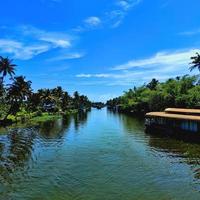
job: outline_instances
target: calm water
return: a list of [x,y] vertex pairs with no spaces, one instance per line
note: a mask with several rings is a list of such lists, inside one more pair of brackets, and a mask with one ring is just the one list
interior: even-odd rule
[[148,135],[143,132],[144,128],[143,121],[124,115],[115,114],[105,110],[93,110],[89,113],[80,115],[63,120],[59,120],[42,124],[37,127],[8,130],[3,130],[4,134],[0,135],[0,200],[6,200],[96,200],[132,200],[136,199],[141,200],[200,199],[200,145],[191,144],[163,137]]

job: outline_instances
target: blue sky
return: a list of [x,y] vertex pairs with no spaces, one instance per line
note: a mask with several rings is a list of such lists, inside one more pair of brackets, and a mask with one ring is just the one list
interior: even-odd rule
[[199,10],[200,4],[199,0],[101,0],[19,0],[15,1],[11,0],[1,1],[0,24],[0,55],[12,57],[18,66],[17,70],[17,74],[24,75],[33,82],[32,86],[36,90],[40,88],[52,88],[59,85],[71,93],[77,90],[81,93],[87,94],[92,101],[105,100],[122,94],[122,92],[134,86],[138,86],[148,82],[153,78],[163,81],[170,77],[187,74],[189,73],[188,66],[190,56],[200,49],[200,29]]

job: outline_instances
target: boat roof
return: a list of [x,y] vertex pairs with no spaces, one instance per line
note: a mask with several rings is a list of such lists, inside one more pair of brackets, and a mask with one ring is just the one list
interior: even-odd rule
[[182,113],[185,114],[183,113],[188,114],[199,114],[200,116],[200,109],[192,109],[178,108],[167,108],[166,110],[165,108],[165,112],[170,113]]
[[189,115],[181,114],[174,114],[163,112],[149,112],[151,113],[147,113],[146,116],[147,117],[159,117],[171,119],[186,120],[196,121],[200,121],[200,116]]

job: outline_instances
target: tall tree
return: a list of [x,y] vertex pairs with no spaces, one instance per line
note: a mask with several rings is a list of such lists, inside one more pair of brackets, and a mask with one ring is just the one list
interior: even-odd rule
[[190,64],[191,64],[190,71],[194,71],[192,70],[197,69],[200,71],[200,54],[198,53],[196,53],[196,56],[191,57],[192,61]]
[[4,120],[6,120],[9,114],[16,114],[20,109],[20,107],[24,101],[26,101],[31,94],[32,93],[31,84],[33,82],[29,81],[26,81],[25,78],[26,77],[20,76],[13,78],[13,82],[8,89],[7,103],[11,106],[10,107],[6,114],[6,115],[4,118]]
[[150,83],[147,84],[147,88],[149,88],[151,90],[156,90],[157,84],[158,86],[159,81],[154,78],[153,78]]
[[11,98],[15,101],[19,101],[22,102],[23,100],[27,100],[27,99],[31,94],[32,90],[31,87],[31,83],[33,82],[29,81],[26,81],[24,76],[19,76],[14,78],[14,82],[11,85],[9,89],[9,93],[8,93]]
[[12,78],[13,78],[13,76],[15,73],[15,67],[18,66],[12,63],[14,61],[12,60],[11,60],[7,57],[5,58],[1,56],[0,57],[0,74],[2,74],[1,80],[3,83],[4,78],[8,75]]

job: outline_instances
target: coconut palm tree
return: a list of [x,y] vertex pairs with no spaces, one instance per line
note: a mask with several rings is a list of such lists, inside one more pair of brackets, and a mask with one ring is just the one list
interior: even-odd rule
[[190,71],[194,71],[192,70],[197,69],[200,71],[200,54],[198,53],[196,53],[196,56],[191,57],[192,61],[190,64],[193,66],[190,67]]
[[20,107],[24,101],[28,99],[32,92],[31,85],[32,82],[30,81],[26,81],[24,76],[18,76],[13,79],[13,82],[8,89],[7,103],[11,106],[10,107],[6,114],[5,118],[4,116],[4,121],[6,121],[9,114],[15,114],[19,111]]
[[26,81],[24,76],[19,76],[14,78],[14,82],[11,85],[9,89],[9,93],[8,93],[11,98],[16,101],[21,101],[25,100],[30,96],[32,92],[31,85],[32,82],[30,81]]
[[71,102],[71,98],[67,92],[64,92],[62,96],[61,103],[61,107],[62,111],[64,111],[68,109],[69,107]]
[[40,97],[42,109],[46,111],[51,110],[53,110],[55,107],[56,103],[56,99],[52,94],[50,89],[41,89],[37,91],[39,92],[38,93]]
[[1,80],[3,83],[4,78],[8,75],[12,78],[13,78],[13,76],[15,73],[15,67],[18,66],[12,63],[13,61],[14,60],[10,60],[7,56],[7,58],[2,58],[4,57],[0,56],[0,74],[2,74]]

